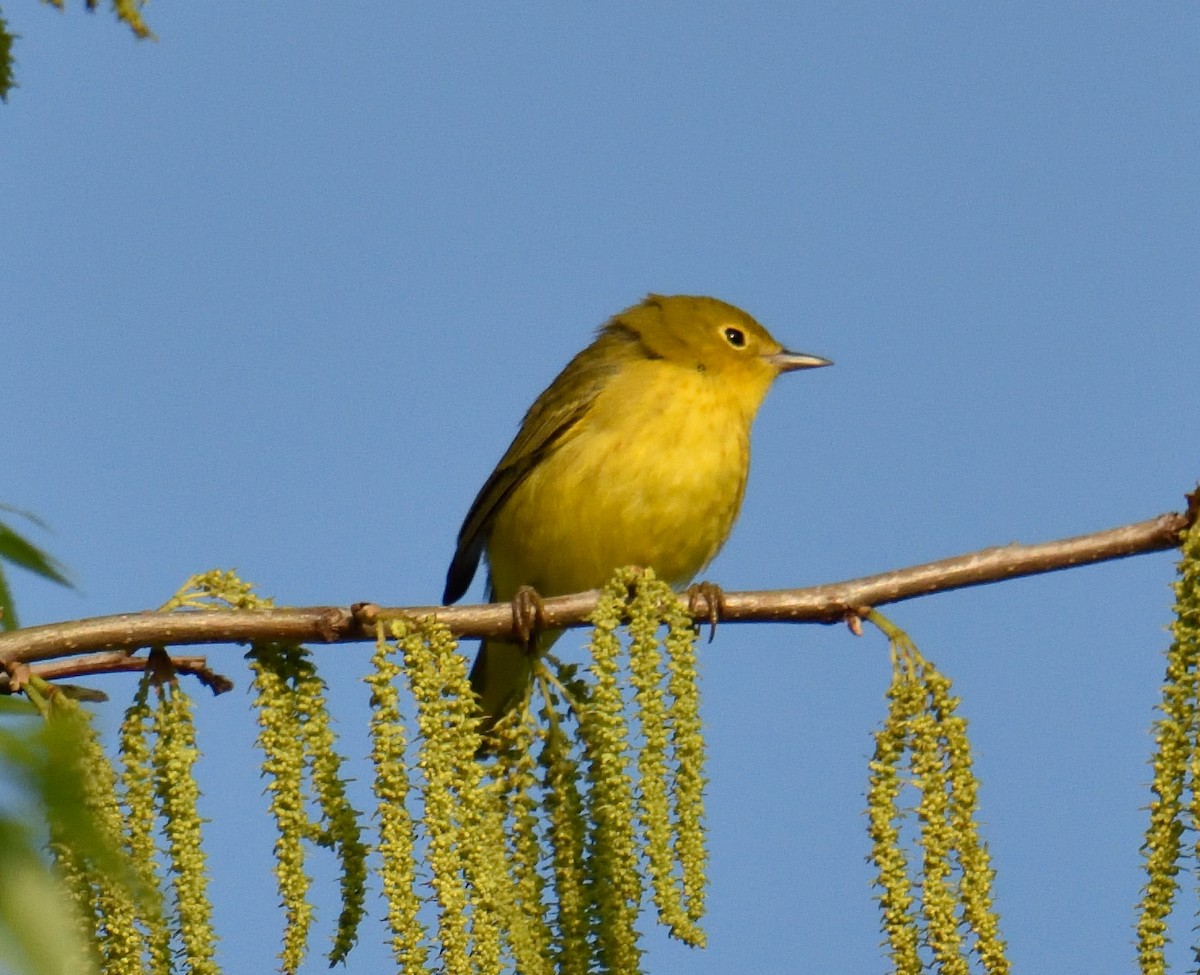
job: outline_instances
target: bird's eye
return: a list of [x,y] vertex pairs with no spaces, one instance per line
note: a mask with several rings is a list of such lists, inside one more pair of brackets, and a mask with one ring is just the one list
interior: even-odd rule
[[726,340],[734,347],[739,349],[744,347],[746,343],[746,338],[745,334],[741,329],[734,327],[728,327],[724,329],[723,334]]

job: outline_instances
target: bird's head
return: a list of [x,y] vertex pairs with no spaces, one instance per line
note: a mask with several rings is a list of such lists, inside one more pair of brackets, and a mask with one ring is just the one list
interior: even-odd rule
[[658,359],[711,375],[716,379],[757,391],[761,397],[776,377],[785,372],[831,365],[831,361],[822,357],[788,351],[761,325],[741,309],[712,297],[679,295],[665,296],[650,294],[645,300],[617,315],[604,326],[605,331],[624,332],[629,339],[635,338],[646,358]]

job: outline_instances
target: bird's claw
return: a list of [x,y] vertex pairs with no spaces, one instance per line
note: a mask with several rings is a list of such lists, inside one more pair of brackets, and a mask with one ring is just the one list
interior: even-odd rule
[[719,620],[724,610],[724,594],[722,588],[715,583],[708,581],[701,581],[690,586],[685,590],[688,600],[688,609],[692,616],[703,615],[710,627],[709,643],[713,641]]
[[523,585],[516,590],[511,601],[512,610],[513,630],[518,642],[528,649],[532,649],[536,637],[539,631],[544,629],[544,619],[545,611],[542,598],[533,587]]

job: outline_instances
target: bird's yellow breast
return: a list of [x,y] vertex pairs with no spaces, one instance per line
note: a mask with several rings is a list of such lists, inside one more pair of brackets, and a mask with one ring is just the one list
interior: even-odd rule
[[622,565],[647,566],[676,586],[688,583],[711,559],[729,534],[741,503],[748,473],[750,425],[767,385],[734,383],[728,378],[654,359],[628,365],[601,390],[590,410],[549,456],[537,463],[496,514],[487,548],[495,597],[507,600],[520,585],[531,585],[544,596],[598,588]]

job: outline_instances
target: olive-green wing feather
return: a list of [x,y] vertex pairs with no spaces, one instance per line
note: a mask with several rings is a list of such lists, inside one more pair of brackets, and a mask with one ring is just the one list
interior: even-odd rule
[[492,520],[507,499],[539,462],[555,449],[579,422],[587,409],[574,409],[563,416],[560,424],[547,430],[545,438],[525,444],[527,452],[511,457],[520,440],[520,436],[484,485],[468,513],[459,534],[457,547],[448,571],[443,601],[446,605],[457,601],[467,590],[473,578],[486,543]]
[[508,498],[538,464],[575,435],[609,377],[620,368],[622,362],[632,351],[628,337],[607,331],[594,343],[574,358],[550,386],[541,394],[527,413],[514,440],[474,501],[459,532],[456,551],[448,570],[443,600],[446,605],[460,599],[471,583],[487,541],[493,520]]

